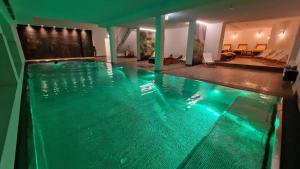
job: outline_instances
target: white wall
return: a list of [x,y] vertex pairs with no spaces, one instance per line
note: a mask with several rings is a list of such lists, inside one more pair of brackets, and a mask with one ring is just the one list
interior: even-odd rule
[[220,58],[220,52],[222,45],[224,30],[223,23],[217,23],[213,24],[207,24],[206,37],[205,39],[204,52],[207,52],[212,53],[214,60],[219,60]]
[[132,30],[129,35],[128,37],[122,46],[123,49],[129,49],[129,50],[134,52],[134,56],[137,56],[137,47],[136,30]]
[[[271,36],[271,32],[272,28],[270,27],[264,27],[266,28],[261,27],[257,27],[257,28],[244,29],[235,31],[236,30],[231,30],[225,29],[225,34],[223,44],[232,44],[232,48],[233,50],[237,48],[238,46],[238,44],[248,44],[248,49],[251,50],[255,49],[257,43],[258,44],[268,44],[268,36]],[[260,38],[257,36],[258,32],[261,32],[261,36]],[[236,35],[237,36],[235,40],[232,35]]]
[[[292,65],[297,65],[298,72],[300,72],[300,27],[299,25],[297,32],[295,36],[295,43],[293,44],[293,48],[291,54],[289,63]],[[297,92],[297,93],[300,101],[300,75],[298,75],[297,79],[293,86],[293,91],[296,92]]]
[[186,54],[187,46],[188,30],[188,26],[184,27],[174,28],[166,28],[165,31],[164,56],[165,57],[167,57],[171,54],[176,55],[181,55],[185,56]]
[[[295,41],[295,37],[296,37],[299,25],[299,21],[297,20],[291,20],[289,21],[285,21],[275,24],[273,27],[271,35],[271,38],[269,42],[269,48],[271,49],[284,50],[288,53],[290,54],[292,50]],[[285,32],[285,36],[284,37],[280,37],[279,35],[282,30],[286,31]],[[291,60],[295,61],[296,57]]]

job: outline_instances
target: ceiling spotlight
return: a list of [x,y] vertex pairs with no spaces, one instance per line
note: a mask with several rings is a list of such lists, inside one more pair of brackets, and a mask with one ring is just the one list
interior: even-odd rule
[[142,28],[141,26],[140,30],[142,31],[155,32],[157,31],[154,29],[146,28]]
[[202,21],[197,20],[196,23],[199,24],[207,25],[207,23]]

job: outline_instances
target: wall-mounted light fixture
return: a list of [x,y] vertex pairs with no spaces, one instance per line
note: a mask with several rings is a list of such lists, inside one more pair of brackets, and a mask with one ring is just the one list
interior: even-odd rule
[[259,32],[256,33],[256,37],[258,38],[262,38],[263,34],[260,30]]
[[145,28],[141,27],[140,30],[142,31],[155,32],[157,31],[154,29],[149,28]]
[[280,38],[284,38],[286,34],[286,33],[285,29],[284,29],[280,31],[279,36]]
[[232,38],[233,39],[237,39],[238,38],[238,34],[237,33],[233,33]]
[[197,20],[196,23],[199,24],[207,25],[207,23],[199,20]]

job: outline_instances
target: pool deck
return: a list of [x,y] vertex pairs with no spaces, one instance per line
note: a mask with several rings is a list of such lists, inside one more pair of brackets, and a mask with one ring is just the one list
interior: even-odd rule
[[[187,78],[204,81],[217,84],[235,88],[247,90],[261,93],[271,95],[283,97],[291,96],[293,93],[292,88],[292,84],[288,82],[282,81],[282,73],[258,70],[248,69],[235,67],[219,66],[220,65],[214,66],[199,65],[191,66],[187,66],[183,63],[179,63],[163,67],[161,73],[164,73]],[[154,71],[154,65],[147,62],[149,61],[137,61],[136,58],[117,58],[117,64],[123,64],[131,66],[135,66],[150,71]],[[101,61],[106,61],[102,57]]]

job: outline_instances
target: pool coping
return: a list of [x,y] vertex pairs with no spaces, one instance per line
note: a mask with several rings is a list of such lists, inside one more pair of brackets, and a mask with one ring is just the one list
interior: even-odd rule
[[31,63],[37,63],[48,62],[63,61],[84,61],[93,60],[97,60],[97,57],[72,57],[68,58],[55,58],[41,59],[37,59],[25,60],[26,64]]
[[271,169],[280,169],[281,150],[282,138],[282,129],[283,121],[282,117],[283,111],[283,98],[281,97],[280,101],[277,105],[277,117],[279,121],[279,125],[276,129],[275,127],[275,145],[274,143],[273,147],[271,162]]

